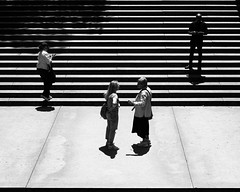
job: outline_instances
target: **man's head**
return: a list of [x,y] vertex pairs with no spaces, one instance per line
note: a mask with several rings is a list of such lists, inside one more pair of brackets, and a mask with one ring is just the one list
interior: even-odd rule
[[202,19],[202,17],[201,13],[198,13],[196,16],[196,20],[199,21],[203,20]]
[[48,51],[49,50],[49,46],[46,42],[42,42],[39,46],[39,49],[40,51],[44,50]]
[[147,86],[147,79],[144,77],[140,77],[138,80],[137,87],[140,89],[146,88]]

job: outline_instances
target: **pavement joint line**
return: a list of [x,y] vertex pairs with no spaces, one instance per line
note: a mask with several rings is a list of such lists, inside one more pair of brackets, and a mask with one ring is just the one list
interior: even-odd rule
[[195,188],[193,181],[193,180],[190,169],[188,163],[187,157],[185,151],[181,137],[180,131],[178,125],[176,117],[174,110],[174,107],[171,107],[172,109],[174,119],[177,130],[179,137],[181,145],[183,152],[187,167],[191,183],[193,189],[194,188]]
[[25,186],[25,188],[27,188],[34,172],[38,163],[39,160],[42,154],[43,150],[45,147],[48,140],[50,134],[54,126],[59,114],[62,107],[63,106],[59,106],[58,112],[57,113],[52,124],[50,129],[44,142],[39,154],[35,163],[35,165],[34,165],[28,180]]

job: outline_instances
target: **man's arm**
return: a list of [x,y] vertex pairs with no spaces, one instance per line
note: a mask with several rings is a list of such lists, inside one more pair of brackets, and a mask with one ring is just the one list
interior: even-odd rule
[[143,91],[141,91],[140,95],[141,93],[140,97],[140,101],[135,101],[133,102],[134,106],[137,106],[144,107],[146,103],[147,98],[147,94],[145,90]]

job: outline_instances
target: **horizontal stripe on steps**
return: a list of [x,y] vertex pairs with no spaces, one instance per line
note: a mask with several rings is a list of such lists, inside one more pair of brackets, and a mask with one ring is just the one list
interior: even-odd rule
[[[153,97],[158,98],[164,98],[169,96],[169,94],[173,93],[175,94],[170,96],[175,96],[184,97],[184,94],[188,94],[193,96],[193,97],[197,96],[196,97],[200,94],[204,97],[210,97],[210,95],[213,97],[238,97],[240,96],[240,92],[238,89],[234,90],[227,89],[225,90],[211,90],[215,87],[208,87],[204,89],[199,88],[197,87],[202,87],[202,84],[198,85],[193,87],[195,88],[189,89],[194,86],[191,84],[188,86],[182,86],[181,88],[177,89],[172,88],[166,89],[161,89],[157,92],[156,90],[153,90]],[[69,95],[72,95],[72,97],[88,98],[95,97],[102,97],[107,88],[107,86],[105,86],[98,90],[93,90],[89,89],[85,90],[81,90],[81,88],[77,89],[73,88],[72,90],[62,89],[55,89],[55,88],[51,90],[51,94],[55,95],[55,98],[59,97],[63,98],[64,97],[69,97]],[[39,95],[43,92],[42,87],[43,86],[38,86],[34,91],[29,89],[22,89],[24,90],[16,89],[10,89],[6,91],[4,91],[0,90],[0,97],[4,98],[9,97],[19,97],[17,98],[26,97],[40,97],[37,95]],[[117,93],[123,98],[128,97],[135,97],[139,91],[132,92],[129,90],[122,91]],[[188,90],[183,90],[186,89]],[[236,94],[238,95],[233,95]]]
[[[184,64],[189,63],[189,60],[139,60],[135,59],[137,60],[100,60],[94,60],[96,61],[90,60],[72,60],[58,61],[54,60],[53,63],[61,63],[84,64],[98,63],[99,64],[114,64],[134,63],[138,64],[147,63],[170,63],[168,64],[175,63],[180,63]],[[33,64],[35,67],[37,60],[37,59],[35,60],[29,60],[25,61],[17,60],[11,61],[13,60],[0,60],[0,67],[1,65],[1,64],[14,63],[18,64],[25,63]],[[240,60],[203,60],[202,63],[209,63],[220,64],[218,65],[225,63],[234,63],[239,64],[240,62]]]

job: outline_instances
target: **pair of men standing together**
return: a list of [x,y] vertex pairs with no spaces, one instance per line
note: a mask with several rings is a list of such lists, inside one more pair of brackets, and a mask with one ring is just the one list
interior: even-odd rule
[[[137,87],[141,90],[133,101],[129,100],[128,103],[134,106],[135,111],[132,130],[132,133],[137,133],[138,136],[142,138],[141,142],[136,145],[142,147],[150,147],[151,145],[149,138],[149,121],[152,117],[152,109],[151,104],[152,94],[151,90],[147,85],[147,80],[144,76],[138,79]],[[107,141],[106,144],[107,148],[117,150],[120,149],[113,143],[115,135],[118,125],[118,120],[119,116],[118,114],[120,105],[117,93],[119,89],[119,85],[118,81],[111,81],[106,92],[104,96],[107,102],[107,122],[106,135],[105,137]]]

